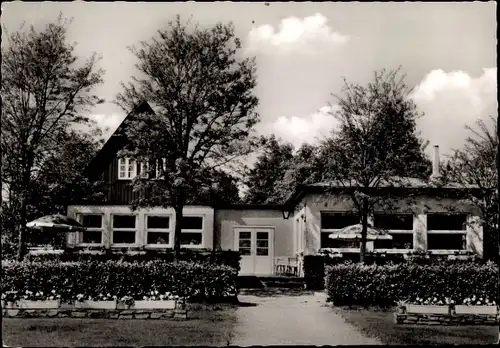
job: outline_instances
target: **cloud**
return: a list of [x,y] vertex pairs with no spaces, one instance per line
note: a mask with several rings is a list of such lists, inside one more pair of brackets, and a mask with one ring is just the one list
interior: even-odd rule
[[463,71],[456,71],[446,72],[442,70],[434,70],[428,73],[410,96],[415,102],[420,111],[424,112],[425,116],[418,120],[418,125],[424,138],[428,139],[431,143],[444,146],[443,151],[449,153],[451,149],[457,149],[462,148],[465,138],[471,134],[465,129],[466,124],[472,126],[480,119],[485,119],[490,115],[497,116],[497,68],[488,68],[478,77],[474,77]]
[[116,130],[125,117],[126,116],[119,114],[113,113],[109,115],[103,114],[92,114],[88,116],[89,119],[96,122],[97,126],[103,131],[103,137],[106,139],[110,137],[112,133]]
[[276,48],[277,47],[284,49],[301,48],[319,43],[324,43],[332,45],[344,44],[349,41],[350,37],[333,30],[327,23],[328,19],[319,13],[313,16],[309,16],[302,19],[295,17],[290,17],[282,19],[278,30],[275,31],[274,27],[268,24],[262,25],[252,29],[248,35],[248,45],[250,49],[260,49],[266,47]]
[[321,108],[316,112],[304,117],[298,116],[283,116],[274,121],[268,129],[276,135],[284,140],[292,143],[296,148],[300,147],[303,143],[308,143],[313,144],[318,142],[318,140],[329,135],[330,131],[334,128],[337,122],[332,114],[339,107],[335,105],[336,106],[325,106]]

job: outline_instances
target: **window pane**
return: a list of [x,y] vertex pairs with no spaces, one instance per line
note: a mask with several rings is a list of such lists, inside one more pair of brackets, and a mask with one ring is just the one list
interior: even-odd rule
[[256,253],[259,256],[268,256],[268,250],[269,252],[268,248],[257,248]]
[[147,228],[150,229],[169,229],[169,226],[170,218],[166,216],[148,216],[147,219]]
[[114,215],[113,218],[113,227],[116,228],[135,228],[136,220],[136,219],[135,215]]
[[201,230],[203,225],[203,217],[195,216],[187,216],[182,218],[181,227],[183,229],[196,229]]
[[428,246],[428,250],[466,250],[466,235],[457,233],[455,234],[428,234],[427,236]]
[[241,255],[251,255],[251,249],[249,248],[240,248],[239,251]]
[[113,243],[116,244],[134,244],[135,242],[135,231],[113,231]]
[[99,243],[99,245],[102,241],[102,232],[98,231],[85,231],[84,233],[83,231],[82,243]]
[[342,229],[342,228],[360,223],[360,219],[356,214],[350,213],[341,213],[321,212],[321,229]]
[[427,217],[427,230],[466,230],[466,222],[467,216],[464,214],[428,214]]
[[169,244],[169,233],[161,232],[148,232],[147,235],[147,244]]
[[374,248],[377,249],[413,249],[413,234],[408,233],[402,234],[395,233],[391,233],[393,240],[374,240]]
[[374,224],[375,228],[391,230],[413,230],[413,215],[409,214],[375,214],[374,219]]
[[256,235],[257,240],[268,240],[268,232],[257,232],[257,237]]
[[360,241],[358,240],[344,240],[334,239],[328,238],[328,237],[330,233],[321,233],[321,243],[320,247],[323,248],[359,248],[360,246]]
[[102,228],[102,215],[82,215],[81,218],[81,222],[84,227],[93,228]]
[[257,240],[257,242],[256,243],[258,248],[268,248],[268,241],[266,240]]
[[202,243],[202,233],[181,233],[181,245],[201,245]]
[[239,247],[242,248],[242,247],[245,248],[250,248],[251,246],[251,241],[249,240],[241,240],[240,238],[239,243]]
[[251,239],[251,232],[240,232],[239,237],[240,235],[240,239]]

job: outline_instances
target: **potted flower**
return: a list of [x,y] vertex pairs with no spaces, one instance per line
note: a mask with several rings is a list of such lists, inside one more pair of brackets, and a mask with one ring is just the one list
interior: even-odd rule
[[148,295],[144,295],[142,300],[135,301],[134,306],[135,309],[175,309],[176,305],[175,296],[168,292],[161,294],[156,290],[152,290]]
[[495,301],[490,299],[486,297],[477,297],[475,295],[465,298],[462,302],[462,304],[455,306],[455,314],[486,314],[495,315],[499,312]]
[[124,296],[118,300],[117,305],[117,309],[129,309],[133,306],[134,306],[135,301],[133,297],[131,296]]
[[96,296],[89,296],[87,297],[82,294],[77,295],[77,301],[75,301],[75,308],[96,309],[116,309],[117,303],[116,297],[114,297],[109,293],[105,295],[101,293]]
[[21,297],[19,303],[19,308],[36,309],[54,309],[59,308],[60,304],[60,300],[61,296],[57,294],[55,290],[51,290],[50,294],[45,294],[42,290],[35,293],[31,291],[27,290]]
[[8,291],[4,293],[2,293],[2,307],[7,308],[17,308],[17,305],[20,298],[19,293],[16,291]]

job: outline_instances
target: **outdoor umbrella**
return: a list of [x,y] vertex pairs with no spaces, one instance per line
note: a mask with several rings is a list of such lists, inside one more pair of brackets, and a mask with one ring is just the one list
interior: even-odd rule
[[[330,234],[328,237],[331,239],[342,239],[346,240],[361,239],[362,226],[361,224],[357,224],[346,227],[335,233]],[[373,228],[368,225],[367,234],[367,240],[374,240],[379,239],[392,240],[392,236],[388,234],[381,230]]]
[[43,230],[47,229],[52,230],[83,231],[87,230],[79,222],[69,217],[63,215],[57,214],[47,215],[27,223],[26,227],[34,229],[38,229]]

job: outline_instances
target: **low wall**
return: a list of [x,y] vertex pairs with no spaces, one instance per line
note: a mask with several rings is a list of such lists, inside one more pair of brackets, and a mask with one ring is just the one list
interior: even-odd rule
[[187,310],[179,309],[160,309],[138,310],[132,310],[128,309],[120,310],[92,309],[82,309],[78,308],[70,309],[65,308],[51,309],[24,309],[19,308],[15,309],[2,309],[2,318],[42,318],[46,317],[53,318],[95,318],[118,319],[172,319],[170,320],[188,319]]
[[394,322],[397,324],[443,325],[497,325],[499,322],[499,315],[491,314],[464,314],[460,315],[454,314],[435,314],[413,313],[394,313]]

